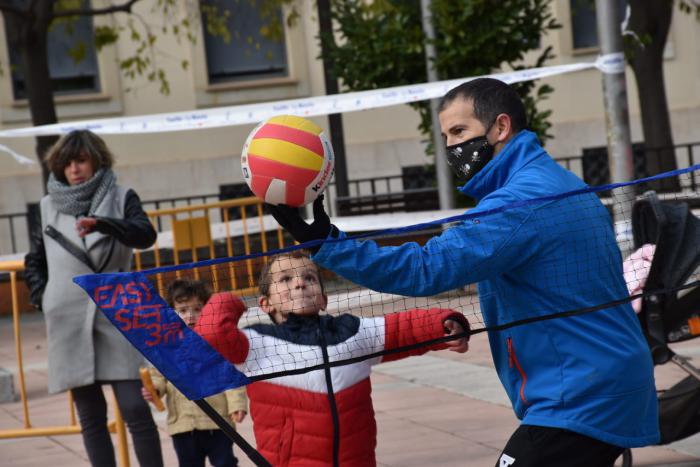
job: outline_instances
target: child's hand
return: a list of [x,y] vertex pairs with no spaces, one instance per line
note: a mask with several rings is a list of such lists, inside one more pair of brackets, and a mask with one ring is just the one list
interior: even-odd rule
[[145,367],[140,367],[139,372],[142,383],[141,393],[143,398],[147,401],[153,403],[157,411],[164,411],[165,407],[160,397],[153,384],[150,374],[149,369]]
[[239,410],[233,412],[229,414],[230,420],[235,423],[241,423],[245,418],[247,414],[247,412],[243,410]]
[[[453,319],[446,319],[443,324],[447,335],[452,336],[462,334],[467,331],[461,323]],[[469,345],[468,346],[469,337],[468,335],[459,339],[451,340],[446,343],[448,349],[455,352],[464,353],[468,351]]]
[[142,387],[141,390],[142,397],[147,401],[152,403],[153,402],[153,398],[150,392],[144,387]]

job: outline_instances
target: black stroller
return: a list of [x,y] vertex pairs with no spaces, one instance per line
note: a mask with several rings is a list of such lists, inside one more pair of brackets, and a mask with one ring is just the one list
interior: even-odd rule
[[[688,376],[667,390],[658,391],[661,439],[659,444],[664,445],[690,436],[700,431],[700,370],[691,364],[687,358],[677,354],[667,345],[700,337],[700,286],[694,283],[700,281],[700,220],[693,215],[687,203],[675,201],[661,201],[655,192],[648,192],[634,204],[632,215],[632,226],[635,249],[649,243],[655,244],[656,248],[644,289],[645,294],[639,316],[655,365],[660,365],[671,361],[687,372]],[[631,452],[627,450],[623,459],[623,466],[632,466]]]

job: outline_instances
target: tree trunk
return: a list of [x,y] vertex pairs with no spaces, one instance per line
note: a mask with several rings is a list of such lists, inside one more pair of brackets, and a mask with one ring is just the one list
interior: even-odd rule
[[[22,51],[22,61],[24,65],[27,93],[32,120],[34,126],[56,123],[57,119],[48,64],[48,59],[45,33],[43,39],[39,37],[34,41],[29,42]],[[35,150],[41,165],[44,186],[48,178],[48,170],[44,159],[47,151],[57,141],[57,136],[37,136]]]
[[[643,43],[636,42],[629,52],[631,64],[637,84],[645,148],[647,174],[652,175],[676,169],[677,165],[673,145],[673,138],[665,88],[663,66],[663,54],[670,26],[674,3],[668,0],[629,0],[631,11],[629,27]],[[680,191],[680,185],[677,176],[651,184],[656,191]]]
[[[56,123],[57,119],[48,62],[47,38],[53,4],[53,0],[41,0],[34,2],[32,10],[25,16],[4,12],[11,46],[20,52],[20,66],[23,73],[31,118],[33,126]],[[41,136],[36,138],[35,151],[41,167],[44,192],[49,173],[44,158],[47,151],[57,140],[58,136]]]

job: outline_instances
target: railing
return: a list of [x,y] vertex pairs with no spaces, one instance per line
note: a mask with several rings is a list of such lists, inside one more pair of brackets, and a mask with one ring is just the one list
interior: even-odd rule
[[[9,274],[12,309],[13,329],[18,372],[19,389],[23,415],[21,428],[0,430],[0,439],[78,434],[82,431],[77,422],[71,392],[68,390],[68,413],[69,421],[68,425],[52,426],[34,426],[31,421],[26,386],[23,359],[21,337],[20,310],[17,273],[24,270],[23,261],[6,261],[0,263],[0,274]],[[129,467],[130,463],[124,422],[115,399],[114,408],[115,420],[108,424],[109,431],[117,434],[117,452],[119,463],[122,467]]]
[[[678,168],[685,168],[700,163],[700,141],[680,144],[666,148],[647,148],[641,143],[632,144],[633,179],[641,179],[665,171],[655,164],[656,159],[664,159],[673,156]],[[610,171],[606,146],[585,149],[582,156],[577,156],[557,158],[558,162],[581,177],[585,182],[592,186],[604,185],[611,182]],[[697,191],[699,183],[699,174],[695,173],[688,177],[683,177],[678,181],[680,186],[675,186],[672,178],[667,179],[666,187],[639,185],[640,192],[652,188],[664,191],[681,189],[686,190]]]
[[[256,198],[247,198],[149,211],[147,213],[159,233],[157,244],[150,249],[134,251],[134,266],[137,271],[153,266],[157,267],[182,264],[183,262],[227,256],[266,252],[272,244],[279,249],[292,242],[269,216],[264,216],[261,202]],[[38,427],[33,425],[30,416],[22,352],[20,316],[21,310],[18,273],[24,272],[23,260],[0,261],[0,275],[9,275],[14,337],[17,360],[19,389],[23,411],[23,424],[20,428],[0,430],[0,439],[23,437],[77,434],[81,432],[69,392],[69,421],[68,425]],[[243,267],[238,270],[232,266],[202,267],[193,269],[193,277],[208,275],[215,291],[225,288],[243,295],[252,294],[257,283],[256,276],[262,261],[248,260],[241,263]],[[109,430],[118,434],[118,455],[121,466],[129,467],[129,459],[124,424],[115,402],[115,421],[109,424]],[[165,283],[179,272],[155,274],[154,279],[161,295]],[[257,212],[256,218],[248,218],[245,210],[253,206]],[[232,211],[241,217],[235,220],[230,219]],[[269,229],[265,228],[267,223],[276,227]]]
[[[338,198],[334,183],[330,184],[326,194],[326,206],[330,216],[347,214],[352,212],[337,212],[338,200],[341,204],[346,203],[368,207],[366,211],[355,209],[357,213],[406,211],[406,198],[410,202],[413,190],[431,190],[425,185],[408,186],[404,184],[413,178],[405,174],[396,174],[387,176],[373,177],[351,180],[348,183],[349,192],[347,197]],[[0,215],[0,255],[16,254],[29,250],[26,213],[13,213]],[[573,172],[592,185],[607,183],[608,172],[606,155],[602,166],[587,164],[586,155],[555,157],[556,161],[567,169]],[[195,203],[211,203],[219,200],[220,194],[204,194],[170,198],[165,198],[143,201],[144,209],[151,210],[171,209],[184,206],[191,206]],[[676,144],[674,150],[678,167],[686,167],[700,163],[700,142]],[[700,185],[699,174],[693,174],[688,179],[688,186],[681,187],[695,192]],[[669,150],[649,148],[641,150],[646,155]],[[437,196],[437,189],[434,193],[421,193],[422,197]],[[156,227],[160,230],[164,228],[161,219],[157,219]],[[640,171],[635,178],[649,176],[645,171]],[[372,211],[376,203],[377,209]],[[599,148],[604,152],[606,148]]]
[[9,253],[16,253],[22,251],[27,251],[29,246],[29,241],[27,225],[27,213],[11,213],[9,214],[0,214],[0,239],[5,239],[0,246],[0,254],[2,254],[4,249],[9,248]]
[[191,206],[194,201],[199,201],[199,204],[205,204],[211,202],[219,201],[219,193],[213,194],[196,195],[168,198],[164,198],[142,201],[143,210],[156,210],[168,208],[174,208],[180,206]]
[[[140,270],[153,267],[159,267],[216,258],[246,255],[270,251],[272,244],[276,250],[293,242],[269,215],[263,213],[263,203],[255,197],[248,197],[205,204],[177,207],[146,212],[159,233],[155,246],[146,250],[136,250],[134,256],[135,269]],[[257,284],[257,275],[263,259],[250,259],[245,261],[245,267],[235,268],[232,264],[225,276],[215,267],[194,270],[195,278],[205,274],[210,277],[214,291],[224,288],[235,291],[242,296],[253,293]],[[179,271],[157,274],[157,286],[162,294],[164,285],[171,276],[178,277]],[[257,214],[253,217],[249,217],[248,212],[251,206]]]

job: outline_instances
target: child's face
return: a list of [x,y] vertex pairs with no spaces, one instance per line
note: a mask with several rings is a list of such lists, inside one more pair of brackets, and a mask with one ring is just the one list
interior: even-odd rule
[[190,328],[194,327],[201,313],[204,304],[196,297],[189,297],[191,298],[180,299],[174,303],[174,309],[178,315],[186,324]]
[[314,316],[326,308],[327,298],[322,289],[316,266],[307,257],[297,258],[284,256],[275,260],[270,269],[270,279],[269,296],[260,297],[259,302],[263,311],[269,314],[274,321],[278,323],[285,321],[289,312],[303,316]]

